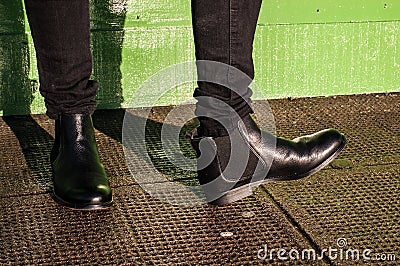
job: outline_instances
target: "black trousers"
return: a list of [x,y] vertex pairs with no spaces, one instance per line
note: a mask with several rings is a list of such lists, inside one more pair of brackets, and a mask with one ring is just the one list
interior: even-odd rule
[[[219,77],[213,77],[214,80],[222,81],[230,87],[210,82],[198,81],[198,87],[194,93],[194,97],[198,98],[196,113],[200,121],[201,135],[214,136],[226,135],[230,127],[235,127],[234,114],[228,109],[217,102],[221,101],[231,107],[240,118],[252,112],[250,103],[251,91],[248,87],[254,77],[254,66],[252,57],[254,36],[262,0],[192,0],[192,20],[196,53],[196,60],[207,60],[220,62],[231,66],[240,71],[232,71],[231,67],[225,71],[214,67],[202,69],[202,65],[198,66],[198,72],[213,76],[212,71],[218,73]],[[223,126],[217,121],[224,121]],[[220,77],[226,74],[226,78]]]
[[[56,119],[60,113],[81,113],[92,114],[96,107],[95,97],[99,85],[90,78],[92,70],[92,61],[90,45],[89,0],[25,0],[25,4],[34,42],[37,57],[40,83],[40,91],[45,99],[47,113],[50,118]],[[192,16],[196,55],[196,60],[208,60],[220,62],[236,68],[243,72],[250,80],[254,78],[254,67],[252,57],[252,50],[255,30],[262,0],[192,0]],[[213,97],[232,107],[241,118],[251,112],[251,107],[248,103],[252,92],[248,87],[249,83],[245,78],[243,82],[239,82],[234,91],[227,87],[211,82],[199,81],[194,93],[194,97],[198,98],[196,113],[199,117],[205,135],[218,135],[225,134],[217,120],[208,117],[230,117],[231,113],[214,102]],[[227,81],[235,84],[236,77],[227,75]]]
[[89,0],[25,0],[25,5],[37,56],[38,69],[39,73],[40,91],[45,100],[48,116],[56,120],[60,113],[81,113],[92,114],[96,107],[95,97],[98,87],[96,82],[90,80],[92,69],[92,60],[90,48]]

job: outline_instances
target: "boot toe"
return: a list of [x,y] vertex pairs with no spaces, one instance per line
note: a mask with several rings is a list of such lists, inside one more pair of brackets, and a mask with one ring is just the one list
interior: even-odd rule
[[309,148],[309,152],[308,156],[304,156],[305,159],[302,164],[299,165],[299,169],[301,169],[300,165],[308,167],[303,168],[303,173],[298,174],[298,178],[308,176],[313,174],[317,172],[327,165],[337,157],[346,144],[346,140],[345,136],[338,131],[334,129],[326,129],[312,135],[299,138],[294,141],[299,142],[304,142]]
[[108,188],[104,186],[95,187],[97,188],[90,191],[81,190],[79,191],[71,191],[70,194],[70,201],[74,202],[74,205],[84,207],[90,208],[92,207],[106,205],[112,201],[112,197],[111,190]]
[[102,184],[105,182],[97,182],[93,184],[67,184],[57,185],[57,182],[54,183],[53,195],[56,200],[63,205],[76,209],[100,209],[108,207],[112,204],[112,192],[110,186],[107,184]]
[[346,137],[338,131],[334,129],[327,129],[319,132],[315,134],[313,138],[310,138],[309,142],[313,147],[312,152],[319,157],[321,161],[329,160],[333,160],[336,156],[342,149],[346,143]]
[[55,189],[53,195],[57,202],[58,202],[65,206],[76,209],[101,209],[109,207],[112,203],[112,194],[110,189],[104,188],[98,188],[97,190],[89,191],[81,188],[79,189],[73,189],[62,191],[62,192]]

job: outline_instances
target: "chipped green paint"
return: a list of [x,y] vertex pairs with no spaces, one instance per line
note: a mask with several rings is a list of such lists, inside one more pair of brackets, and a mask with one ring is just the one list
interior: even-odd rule
[[[255,40],[254,55],[256,71],[256,82],[264,91],[268,98],[312,96],[397,91],[400,87],[399,37],[400,21],[400,2],[393,0],[357,0],[351,1],[337,0],[316,1],[270,0],[263,3]],[[194,49],[191,26],[190,1],[176,0],[156,0],[152,1],[124,0],[115,1],[103,0],[91,0],[92,51],[94,63],[93,76],[100,84],[98,95],[99,108],[111,108],[128,107],[128,102],[142,82],[160,70],[174,64],[194,60]],[[0,114],[45,113],[43,100],[38,91],[38,78],[36,65],[35,52],[21,1],[12,1],[0,0]],[[189,84],[166,95],[159,103],[165,105],[178,103],[191,97],[194,87]]]

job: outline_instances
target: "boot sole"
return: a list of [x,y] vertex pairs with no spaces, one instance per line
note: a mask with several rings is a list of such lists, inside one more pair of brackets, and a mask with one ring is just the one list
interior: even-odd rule
[[310,176],[320,170],[326,166],[336,158],[343,149],[346,143],[345,137],[343,135],[343,140],[341,144],[337,150],[328,158],[320,164],[314,168],[305,173],[299,175],[291,176],[285,176],[267,179],[260,181],[242,185],[242,186],[233,189],[229,191],[221,197],[215,200],[209,202],[209,204],[218,206],[222,206],[230,204],[236,201],[240,200],[253,194],[253,190],[259,186],[263,184],[282,181],[288,181],[297,180],[306,177]]
[[113,204],[113,200],[107,202],[96,204],[76,204],[68,202],[57,196],[53,188],[51,191],[51,195],[54,200],[59,204],[65,207],[67,207],[74,210],[106,210],[111,208]]

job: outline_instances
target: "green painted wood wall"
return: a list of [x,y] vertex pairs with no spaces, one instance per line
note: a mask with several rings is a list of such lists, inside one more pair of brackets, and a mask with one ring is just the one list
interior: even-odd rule
[[[399,47],[400,11],[400,0],[306,0],[270,0],[263,2],[256,35],[254,53],[256,72],[255,81],[267,98],[297,97],[399,91],[400,85],[400,51]],[[151,1],[125,0],[91,0],[92,51],[94,62],[93,77],[101,83],[98,95],[99,108],[110,108],[129,107],[129,101],[137,89],[146,79],[168,66],[183,62],[194,60],[194,48],[191,30],[190,1],[178,0],[155,0]],[[38,91],[38,79],[34,49],[21,1],[0,0],[0,114],[45,113],[43,100]],[[176,104],[191,97],[194,84],[187,84],[166,95],[159,103],[165,105]]]

